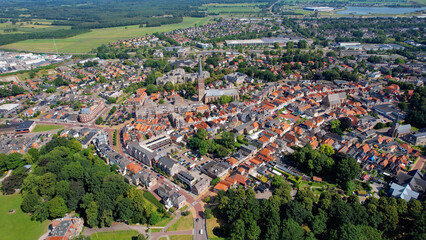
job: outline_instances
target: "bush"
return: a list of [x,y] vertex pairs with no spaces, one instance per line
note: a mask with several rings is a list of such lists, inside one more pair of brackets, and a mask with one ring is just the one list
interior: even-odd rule
[[182,212],[183,217],[184,216],[186,216],[190,215],[190,211],[188,210],[184,212]]
[[217,179],[212,180],[210,184],[211,185],[213,186],[220,182],[220,178],[215,178]]

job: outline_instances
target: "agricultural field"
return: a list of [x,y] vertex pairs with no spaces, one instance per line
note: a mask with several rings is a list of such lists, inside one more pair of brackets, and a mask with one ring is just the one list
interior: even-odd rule
[[[1,239],[6,240],[13,240],[17,239],[24,240],[30,240],[37,239],[41,236],[47,231],[50,221],[46,221],[42,223],[36,221],[32,221],[29,215],[25,213],[21,210],[20,205],[22,201],[22,196],[19,194],[7,195],[9,196],[0,195],[0,233]],[[14,213],[9,213],[10,210],[14,210]]]
[[[93,49],[103,44],[111,43],[120,40],[150,34],[157,32],[165,32],[190,27],[204,25],[211,21],[211,17],[199,18],[189,18],[184,18],[182,23],[166,25],[157,27],[139,28],[139,25],[126,26],[110,28],[94,29],[90,32],[78,35],[73,37],[62,39],[55,39],[57,48],[60,53],[88,53]],[[51,39],[31,39],[2,46],[1,48],[36,52],[56,52],[53,40]]]
[[137,237],[139,233],[137,231],[133,230],[129,230],[127,231],[121,231],[103,232],[95,233],[90,236],[91,239],[94,240],[108,240],[112,239],[117,240],[128,240],[134,238],[132,237]]
[[206,4],[201,7],[204,8],[209,12],[207,13],[212,13],[222,15],[246,15],[259,13],[261,10],[260,6],[265,5],[265,3],[242,3],[238,4]]
[[55,26],[51,25],[51,22],[47,20],[32,20],[34,21],[24,22],[17,22],[16,24],[8,23],[0,23],[0,35],[3,34],[28,33],[37,32],[49,31],[63,29],[70,29],[70,27],[68,26]]

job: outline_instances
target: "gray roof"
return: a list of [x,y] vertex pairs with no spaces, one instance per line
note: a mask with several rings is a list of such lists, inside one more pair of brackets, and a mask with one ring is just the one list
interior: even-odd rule
[[411,125],[409,124],[405,125],[403,125],[399,126],[397,130],[399,134],[403,134],[410,133],[411,131]]
[[208,97],[212,97],[225,95],[228,96],[239,95],[237,89],[231,88],[229,89],[212,89],[206,90],[206,92],[205,96]]
[[167,157],[160,157],[159,162],[169,168],[171,168],[176,164],[178,164],[175,161]]
[[195,178],[190,174],[184,171],[181,171],[177,174],[181,175],[186,178],[190,181],[194,180]]
[[396,197],[401,198],[407,201],[407,202],[411,200],[412,199],[417,199],[419,195],[420,194],[416,192],[411,189],[410,185],[405,186],[399,185],[393,182],[390,188],[390,192],[392,195],[392,197]]

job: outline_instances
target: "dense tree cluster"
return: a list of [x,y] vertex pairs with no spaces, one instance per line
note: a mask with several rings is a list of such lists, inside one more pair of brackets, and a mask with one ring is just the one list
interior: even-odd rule
[[409,101],[408,111],[408,115],[406,119],[407,122],[419,128],[425,128],[426,126],[426,87],[418,87],[414,92]]
[[348,157],[344,154],[338,153],[334,153],[333,149],[330,146],[326,145],[318,150],[314,150],[308,143],[308,145],[295,151],[294,153],[287,156],[288,160],[301,170],[312,176],[320,176],[332,182],[335,182],[345,189],[351,191],[354,186],[353,181],[361,172],[359,165],[355,159],[351,157]]
[[4,98],[6,97],[19,95],[25,93],[25,90],[21,87],[17,85],[13,84],[11,88],[11,89],[4,88],[0,88],[0,98]]
[[56,30],[42,31],[27,33],[2,34],[2,36],[0,39],[0,45],[4,45],[20,41],[28,40],[29,39],[45,39],[62,38],[66,38],[75,36],[80,34],[89,32],[91,30],[87,29],[59,29],[61,30]]
[[195,135],[189,138],[189,146],[194,149],[198,150],[201,155],[205,155],[208,153],[212,154],[216,154],[220,157],[224,157],[234,150],[235,142],[235,137],[233,133],[229,132],[223,132],[220,139],[207,139],[207,130],[200,128]]
[[310,190],[299,190],[292,201],[290,194],[290,185],[285,182],[274,190],[273,196],[268,199],[256,200],[253,190],[231,189],[226,192],[218,192],[218,206],[215,210],[217,216],[222,222],[218,232],[225,237],[236,240],[246,240],[267,239],[271,240],[286,239],[298,240],[311,239],[337,240],[342,239],[372,239],[399,238],[403,235],[412,239],[421,239],[425,237],[424,226],[419,225],[425,223],[426,214],[423,210],[426,206],[423,202],[413,200],[408,203],[404,200],[384,197],[380,199],[369,198],[362,205],[355,195],[344,198],[337,193],[325,192],[318,197]]
[[68,140],[59,136],[41,148],[38,156],[33,156],[34,164],[34,170],[23,180],[22,189],[23,201],[21,206],[24,211],[31,213],[34,220],[42,221],[48,219],[61,217],[68,212],[75,211],[83,217],[87,225],[91,227],[100,226],[110,226],[114,220],[128,221],[134,223],[147,223],[154,224],[160,220],[163,213],[155,211],[143,196],[143,192],[127,184],[122,176],[114,172],[114,168],[106,165],[104,161],[94,154],[92,149],[83,149],[80,143],[76,139]]

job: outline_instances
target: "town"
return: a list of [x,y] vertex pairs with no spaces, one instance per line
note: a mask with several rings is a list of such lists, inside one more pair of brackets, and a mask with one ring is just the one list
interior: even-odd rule
[[89,55],[43,55],[0,51],[0,98],[1,133],[0,162],[3,195],[22,193],[22,210],[38,221],[51,220],[51,228],[39,239],[105,239],[96,236],[116,231],[133,231],[138,239],[301,239],[349,239],[349,232],[360,233],[353,239],[420,239],[424,236],[426,128],[426,81],[424,17],[319,18],[317,12],[331,12],[334,8],[305,6],[304,10],[313,12],[312,16],[292,19],[273,8],[268,18],[216,18],[204,25],[135,37],[99,46]]

